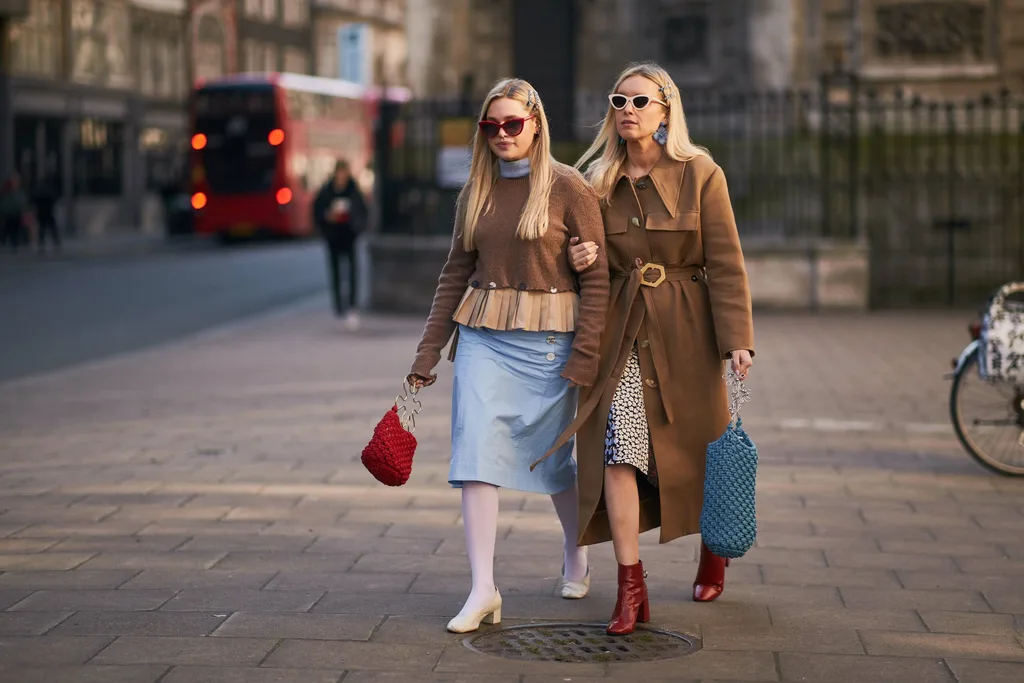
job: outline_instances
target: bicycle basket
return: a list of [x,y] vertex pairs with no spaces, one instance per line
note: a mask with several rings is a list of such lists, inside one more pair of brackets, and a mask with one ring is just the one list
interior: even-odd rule
[[1024,384],[1024,303],[1020,300],[1024,292],[1024,282],[1012,282],[1001,287],[993,297],[983,317],[981,334],[979,340],[979,371],[983,379],[994,381],[1004,381]]

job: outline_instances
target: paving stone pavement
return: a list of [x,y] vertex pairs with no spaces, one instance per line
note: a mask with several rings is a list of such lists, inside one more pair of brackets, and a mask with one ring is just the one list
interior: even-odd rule
[[[643,664],[529,664],[476,653],[443,629],[469,588],[457,493],[446,485],[450,368],[443,363],[439,385],[424,392],[419,449],[411,483],[396,490],[377,485],[361,467],[358,456],[376,421],[393,400],[422,325],[414,319],[371,318],[362,333],[346,334],[335,322],[307,309],[154,351],[0,387],[0,681],[15,683],[399,683],[547,683],[610,680],[1004,683],[1024,681],[1024,482],[991,476],[972,463],[952,438],[945,412],[949,359],[964,345],[969,313],[941,313],[856,316],[758,315],[754,395],[745,421],[761,452],[758,545],[729,569],[725,595],[713,605],[690,602],[697,539],[659,546],[653,533],[642,538],[653,602],[654,626],[700,637],[701,649],[686,657]],[[552,506],[545,497],[503,491],[496,568],[507,625],[543,621],[603,622],[615,601],[615,565],[608,545],[591,548],[594,589],[582,602],[556,598],[561,543]]]

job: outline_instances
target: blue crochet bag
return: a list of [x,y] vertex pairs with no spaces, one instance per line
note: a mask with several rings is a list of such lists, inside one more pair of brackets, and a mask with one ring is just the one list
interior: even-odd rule
[[742,557],[754,544],[757,531],[755,493],[758,456],[757,448],[743,428],[739,412],[740,406],[749,400],[749,390],[730,368],[725,377],[729,391],[731,419],[723,435],[707,447],[703,506],[700,521],[702,541],[714,555],[730,559]]

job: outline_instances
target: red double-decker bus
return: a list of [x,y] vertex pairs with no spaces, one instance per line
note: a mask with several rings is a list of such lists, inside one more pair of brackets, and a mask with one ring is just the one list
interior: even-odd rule
[[[191,104],[192,141],[191,201],[195,214],[195,232],[227,239],[260,235],[305,236],[313,232],[311,205],[316,193],[332,172],[337,158],[348,160],[356,180],[367,194],[372,191],[372,173],[368,169],[374,146],[374,125],[382,94],[381,89],[339,80],[287,73],[277,74],[238,74],[197,85]],[[388,100],[405,101],[412,96],[406,88],[386,88]]]

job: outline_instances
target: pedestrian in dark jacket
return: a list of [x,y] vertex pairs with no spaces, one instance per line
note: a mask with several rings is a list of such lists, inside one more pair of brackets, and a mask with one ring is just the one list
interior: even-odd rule
[[9,244],[15,252],[21,244],[27,241],[26,233],[30,224],[30,207],[28,198],[21,187],[20,176],[16,173],[11,175],[0,190],[0,244]]
[[[366,229],[368,222],[368,209],[365,199],[352,177],[350,168],[346,160],[339,160],[336,164],[334,175],[320,190],[314,202],[314,223],[325,242],[331,281],[331,291],[334,310],[337,316],[345,316],[346,327],[356,329],[359,323],[356,299],[358,272],[355,248],[357,237]],[[347,297],[343,300],[340,287],[339,262],[343,258],[348,261],[349,282]]]
[[33,194],[33,198],[38,226],[38,251],[43,251],[48,237],[58,251],[61,246],[61,238],[56,219],[55,209],[59,194],[55,183],[48,179],[41,182]]

